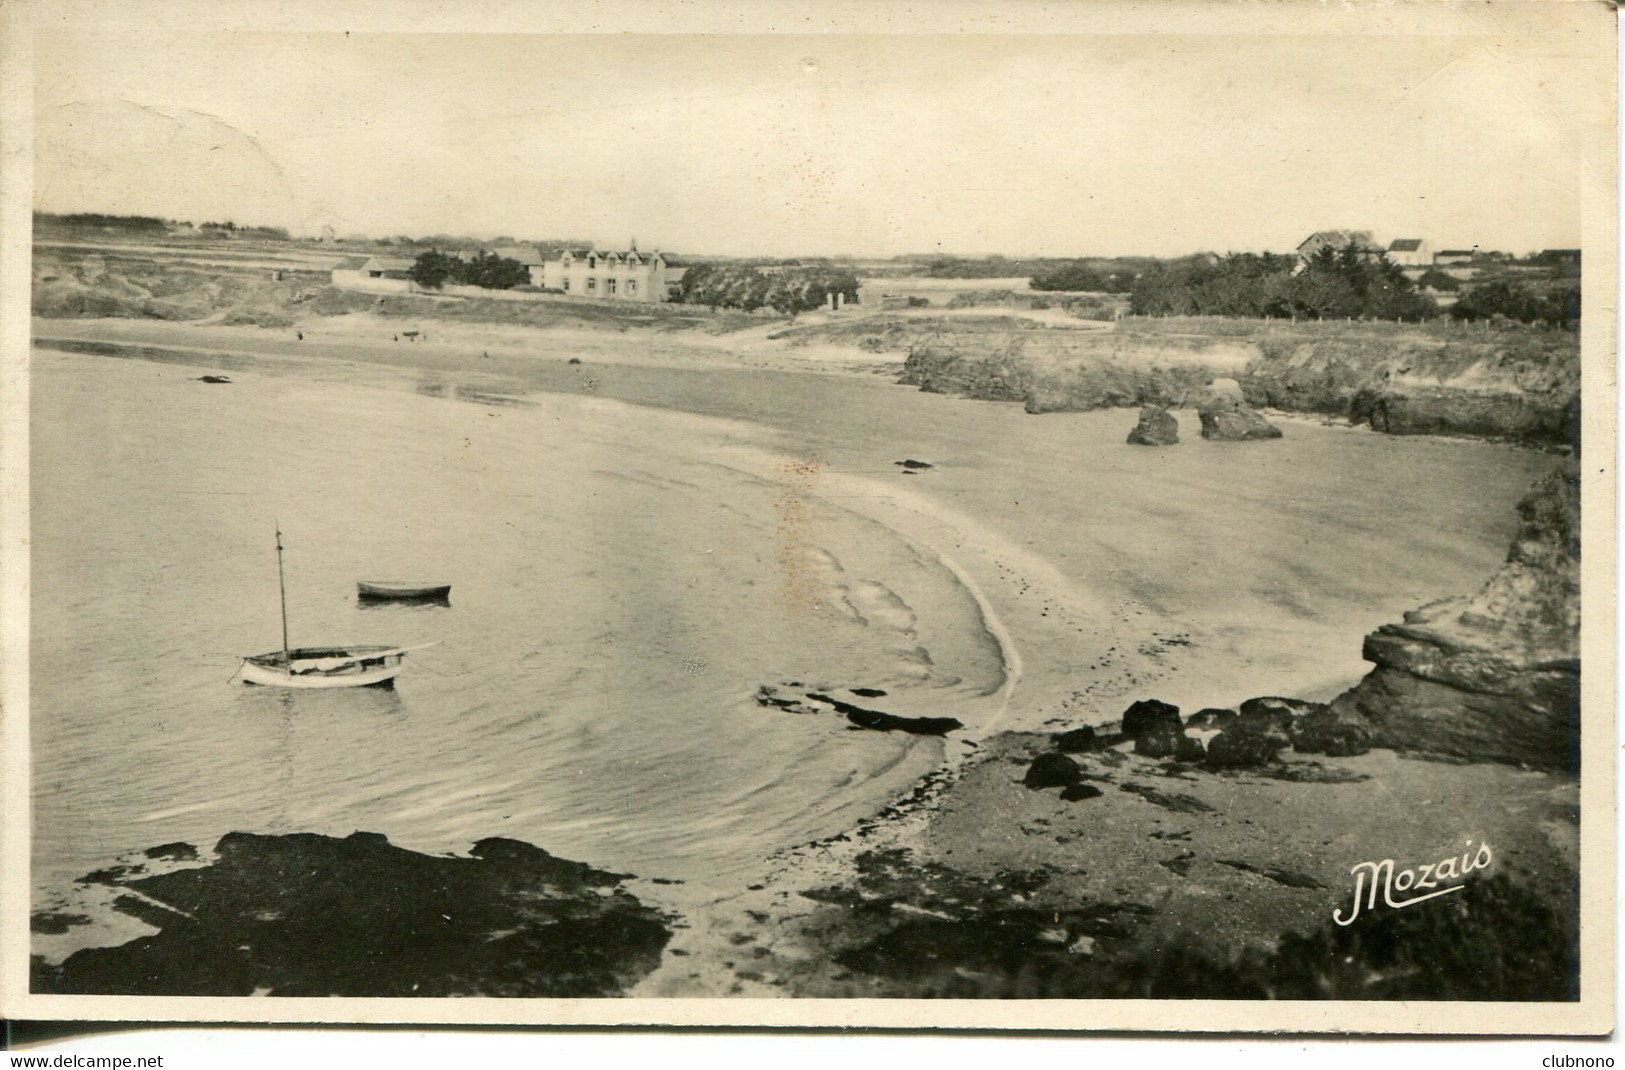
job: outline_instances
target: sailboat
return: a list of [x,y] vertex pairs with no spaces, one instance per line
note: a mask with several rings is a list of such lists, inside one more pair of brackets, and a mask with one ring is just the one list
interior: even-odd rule
[[395,677],[403,670],[406,652],[421,647],[397,647],[370,645],[292,648],[289,641],[281,536],[278,524],[276,536],[283,644],[282,649],[243,657],[239,673],[245,684],[304,689],[319,689],[349,687],[393,687]]

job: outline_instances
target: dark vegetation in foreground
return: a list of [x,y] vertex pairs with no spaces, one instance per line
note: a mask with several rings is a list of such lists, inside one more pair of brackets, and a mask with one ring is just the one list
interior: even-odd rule
[[30,988],[37,993],[177,995],[604,997],[618,995],[657,966],[670,935],[668,921],[622,888],[624,876],[559,858],[521,841],[491,837],[475,844],[468,857],[433,857],[393,846],[380,834],[359,832],[343,839],[311,834],[276,836],[230,833],[218,843],[215,863],[143,876],[142,867],[116,867],[80,879],[121,889],[117,908],[161,930],[120,946],[79,950],[55,967],[35,957]]
[[[987,881],[936,865],[914,865],[904,851],[870,851],[858,857],[858,887],[813,889],[803,894],[818,901],[850,908],[864,937],[834,954],[841,967],[880,980],[880,995],[937,998],[1071,998],[1571,1001],[1578,998],[1578,930],[1540,897],[1501,874],[1468,882],[1461,893],[1411,908],[1364,911],[1346,928],[1331,923],[1309,934],[1287,933],[1273,951],[1251,950],[1224,959],[1191,938],[1161,946],[1150,945],[1137,933],[1153,911],[1137,904],[1045,903],[1043,873],[1006,873]],[[891,910],[900,903],[915,908],[905,913]]]

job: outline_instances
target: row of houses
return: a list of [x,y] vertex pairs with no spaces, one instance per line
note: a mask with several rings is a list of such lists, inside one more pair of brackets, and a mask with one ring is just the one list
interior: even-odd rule
[[[636,302],[666,302],[685,271],[659,252],[640,253],[634,240],[626,251],[607,251],[596,248],[580,251],[565,249],[555,259],[545,259],[535,246],[507,246],[454,253],[461,259],[470,260],[484,252],[522,263],[528,269],[530,285],[575,296]],[[416,288],[409,278],[416,258],[396,256],[351,257],[332,268],[334,286],[378,292],[410,292]]]
[[[1481,253],[1476,249],[1457,249],[1433,250],[1426,239],[1414,238],[1396,239],[1384,245],[1373,240],[1372,232],[1364,230],[1326,230],[1313,233],[1296,248],[1301,263],[1306,264],[1327,247],[1339,252],[1353,245],[1361,255],[1374,260],[1385,255],[1390,261],[1403,267],[1470,265]],[[1571,263],[1577,267],[1580,260],[1580,249],[1548,249],[1539,254],[1537,258],[1555,263]]]

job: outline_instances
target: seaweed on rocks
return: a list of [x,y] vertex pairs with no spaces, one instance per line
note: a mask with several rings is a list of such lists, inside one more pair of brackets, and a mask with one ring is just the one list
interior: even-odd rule
[[884,731],[901,731],[912,734],[940,736],[963,727],[963,723],[956,719],[947,717],[911,717],[895,715],[858,706],[822,693],[808,692],[807,697],[830,705],[845,715],[850,723],[859,728]]
[[118,875],[104,881],[127,891],[114,904],[160,930],[119,946],[78,950],[58,966],[37,963],[32,983],[35,992],[164,995],[520,996],[616,996],[657,966],[670,934],[668,920],[620,887],[626,876],[560,858],[527,843],[497,837],[477,842],[467,858],[429,856],[393,846],[380,834],[358,832],[342,839],[307,833],[273,836],[234,832],[219,840],[213,864],[148,876]]

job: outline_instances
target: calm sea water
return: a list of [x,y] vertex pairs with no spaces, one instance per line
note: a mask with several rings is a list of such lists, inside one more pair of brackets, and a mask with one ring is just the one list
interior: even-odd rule
[[[1414,605],[1474,589],[1504,556],[1516,499],[1552,458],[1485,443],[1407,440],[1296,421],[1280,443],[1126,449],[1130,413],[1029,417],[1016,406],[966,402],[850,378],[720,369],[566,366],[563,352],[496,376],[303,360],[278,354],[193,368],[188,355],[151,351],[132,361],[38,349],[32,373],[32,731],[35,907],[74,906],[74,878],[147,846],[181,840],[206,848],[227,831],[377,831],[414,850],[461,853],[482,836],[508,835],[599,866],[690,882],[661,892],[678,898],[737,885],[777,848],[844,829],[902,792],[960,743],[849,730],[837,714],[797,715],[757,706],[756,688],[779,681],[888,690],[882,708],[959,717],[974,731],[1000,715],[1008,677],[985,604],[937,555],[853,500],[881,482],[943,510],[944,549],[977,566],[1010,618],[1032,674],[1014,692],[1030,724],[1052,715],[1104,719],[1146,686],[1132,681],[1090,707],[1061,697],[1090,680],[1101,650],[1182,632],[1152,693],[1182,704],[1219,704],[1358,676],[1360,635]],[[273,526],[283,527],[293,643],[439,643],[412,655],[395,691],[282,692],[233,682],[238,656],[280,647]],[[356,580],[427,577],[454,584],[449,607],[364,607],[355,600]],[[1044,632],[1066,609],[1040,581],[1037,566],[1094,600],[1104,619]],[[937,462],[933,473],[905,479],[892,462],[912,455]],[[1178,673],[1181,651],[1206,652],[1202,673]],[[225,364],[236,382],[214,387],[194,379]],[[1215,692],[1219,665],[1239,694]]]
[[[752,474],[710,459],[749,446],[735,424],[600,401],[545,395],[523,405],[496,395],[458,400],[431,383],[419,392],[357,388],[234,372],[231,386],[193,382],[199,368],[37,351],[34,370],[32,722],[35,888],[47,906],[77,877],[130,850],[180,839],[206,848],[227,831],[381,831],[403,847],[460,852],[485,835],[511,835],[573,858],[649,876],[721,878],[759,866],[773,849],[845,827],[942,760],[941,740],[847,730],[839,714],[797,715],[759,707],[757,686],[779,681],[933,694],[932,704],[972,722],[1003,678],[998,648],[980,627],[978,605],[939,562],[877,525],[803,495],[796,465]],[[299,693],[232,682],[238,655],[281,648],[273,525],[283,528],[292,644],[439,643],[410,657],[396,688]],[[358,605],[354,584],[366,578],[427,577],[454,583],[449,607]]]

